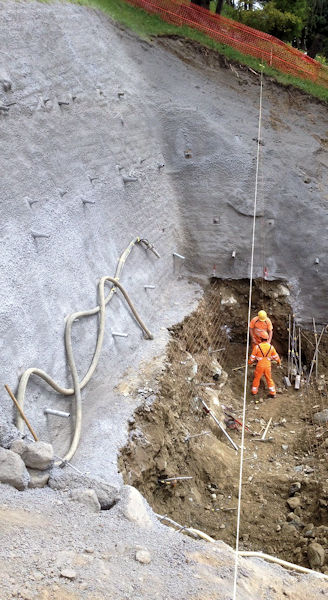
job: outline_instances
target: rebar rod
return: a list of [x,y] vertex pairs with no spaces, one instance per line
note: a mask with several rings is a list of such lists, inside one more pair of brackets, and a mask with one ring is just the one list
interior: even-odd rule
[[288,367],[288,379],[290,379],[290,375],[291,367],[290,363],[291,361],[291,355],[290,357],[291,351],[291,316],[289,315],[288,334],[288,363],[287,361]]
[[238,447],[226,431],[211,409],[208,407],[204,400],[200,399],[206,411],[213,419],[227,438],[236,451],[238,451]]
[[310,371],[307,380],[307,385],[310,381],[314,365],[316,361],[319,351],[319,347],[323,333],[324,333],[326,326],[324,326],[317,341],[316,346],[313,357],[311,363]]
[[8,385],[4,386],[7,392],[14,403],[21,417],[26,424],[34,439],[34,441],[38,441],[38,438],[32,427],[29,422],[23,410],[19,404],[11,390]]
[[66,412],[54,409],[49,408],[45,408],[44,410],[44,414],[49,414],[53,415],[67,418],[70,417],[70,412]]
[[315,344],[315,377],[317,381],[318,373],[318,341],[316,325],[314,317],[313,319],[313,325]]
[[270,417],[270,418],[265,429],[261,438],[262,441],[264,441],[269,428],[272,421],[272,417]]
[[301,353],[301,329],[299,326],[299,372],[300,376],[302,372]]
[[207,431],[196,434],[188,435],[187,435],[184,441],[187,442],[191,439],[199,437],[206,435],[208,435],[212,432],[208,431]]
[[160,479],[160,481],[161,483],[172,482],[179,480],[188,480],[193,479],[193,476],[175,476],[177,477],[172,477]]

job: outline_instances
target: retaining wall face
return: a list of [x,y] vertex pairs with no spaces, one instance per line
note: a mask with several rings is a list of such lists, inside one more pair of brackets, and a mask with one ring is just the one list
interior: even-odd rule
[[[250,275],[250,261],[255,188],[259,105],[259,85],[254,86],[251,80],[244,86],[232,73],[215,72],[207,82],[201,73],[198,80],[202,95],[192,90],[193,106],[173,107],[162,116],[166,161],[171,168],[170,176],[175,188],[184,226],[187,243],[184,252],[188,258],[187,267],[193,272],[210,273],[215,263],[217,275],[230,278],[239,278]],[[302,321],[310,323],[313,315],[323,323],[327,321],[326,299],[328,266],[326,257],[328,220],[327,195],[327,108],[303,98],[295,91],[296,101],[292,100],[292,93],[273,87],[264,80],[263,109],[257,201],[254,271],[255,276],[263,276],[263,265],[267,267],[269,278],[286,278],[292,288],[295,313]],[[186,160],[183,154],[183,146],[191,149],[192,157]],[[176,92],[183,98],[182,84]],[[236,250],[236,260],[232,259],[232,251]],[[242,83],[247,78],[241,73]]]
[[[8,115],[2,116],[0,124],[2,144],[1,173],[1,258],[0,321],[2,348],[2,381],[15,389],[21,372],[32,366],[42,368],[63,384],[71,385],[66,365],[63,337],[65,316],[76,311],[97,306],[96,285],[102,275],[114,276],[118,259],[131,240],[138,235],[152,240],[161,256],[160,260],[139,245],[134,248],[126,263],[121,279],[146,324],[159,336],[160,328],[183,318],[193,302],[192,286],[178,281],[171,292],[182,295],[183,302],[172,311],[173,300],[168,293],[168,285],[178,277],[173,268],[172,251],[181,250],[183,234],[177,205],[166,200],[173,197],[169,182],[158,165],[164,163],[160,141],[152,133],[152,119],[146,118],[148,100],[138,95],[139,75],[135,70],[135,59],[126,56],[121,32],[111,27],[106,18],[86,9],[70,6],[1,4],[0,35],[9,58],[4,61],[2,76],[12,82],[12,92],[1,92],[1,103],[12,103]],[[104,348],[97,376],[107,377],[113,385],[130,364],[137,368],[140,358],[151,354],[139,328],[117,293],[110,306]],[[97,318],[73,324],[73,342],[79,373],[83,376],[92,358],[96,340]],[[38,379],[35,385],[31,379],[28,392],[27,411],[40,435],[45,434],[42,409],[58,401],[64,411],[68,401],[53,394]],[[1,405],[5,420],[11,418],[12,407],[3,390]],[[127,340],[111,337],[110,330],[130,333]],[[134,175],[139,181],[124,184],[122,175]],[[157,289],[145,291],[144,284],[155,284]],[[165,302],[172,319],[165,316]],[[148,342],[155,354],[156,342]],[[124,90],[126,95],[119,99],[118,92]],[[49,237],[33,237],[33,233],[44,235]]]
[[[138,246],[129,259],[121,279],[149,327],[159,332],[161,326],[178,321],[193,306],[194,290],[173,273],[172,252],[176,250],[187,257],[183,272],[210,276],[214,262],[218,276],[243,277],[248,276],[255,167],[259,86],[252,83],[242,85],[230,71],[198,68],[187,65],[159,46],[144,42],[112,25],[105,15],[70,4],[0,3],[0,35],[5,52],[1,54],[0,78],[12,81],[12,91],[0,91],[0,104],[10,105],[8,113],[0,115],[1,146],[1,252],[0,325],[2,349],[2,381],[16,387],[20,372],[33,365],[45,369],[62,383],[69,382],[63,341],[64,319],[70,312],[95,306],[97,302],[95,283],[103,274],[113,275],[120,253],[137,234],[154,242],[163,258],[159,261]],[[285,277],[292,282],[299,315],[306,318],[326,319],[327,270],[325,232],[327,225],[325,169],[327,160],[322,131],[328,131],[326,109],[309,101],[306,111],[287,105],[287,93],[270,89],[264,97],[262,181],[259,190],[259,216],[265,204],[264,227],[258,229],[256,253],[256,276],[263,270],[259,237],[266,235],[265,255],[270,277]],[[97,377],[119,378],[129,364],[136,365],[144,352],[141,334],[121,301],[114,297],[107,323],[116,330],[131,331],[126,354],[121,352],[123,342],[107,337]],[[76,350],[79,372],[83,375],[92,356],[97,326],[92,322],[74,324],[73,343]],[[47,388],[38,382],[29,386],[29,411],[42,429],[40,409],[55,400]],[[1,391],[1,406],[8,420],[11,406]],[[144,282],[158,286],[154,294],[144,292]],[[139,181],[123,184],[122,175],[134,175]],[[233,249],[238,252],[235,262],[230,258]],[[311,184],[304,184],[305,175],[311,177]],[[50,236],[33,238],[32,232]],[[320,265],[312,265],[316,256],[320,257]]]

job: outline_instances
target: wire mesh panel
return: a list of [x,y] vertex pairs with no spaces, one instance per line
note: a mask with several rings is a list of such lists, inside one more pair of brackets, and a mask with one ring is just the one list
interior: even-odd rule
[[185,319],[183,323],[172,328],[173,337],[169,352],[170,369],[176,398],[186,406],[194,402],[196,398],[202,398],[205,391],[212,387],[218,390],[224,385],[226,378],[225,368],[229,347],[229,329],[226,324],[225,313],[221,310],[217,284],[213,284],[207,290],[197,310]]

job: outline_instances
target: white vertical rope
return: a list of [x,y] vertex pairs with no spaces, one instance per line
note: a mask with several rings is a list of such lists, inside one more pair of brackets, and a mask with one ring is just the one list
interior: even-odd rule
[[241,440],[240,468],[239,479],[237,518],[236,544],[235,553],[234,583],[233,592],[233,600],[236,600],[237,590],[239,539],[241,508],[242,485],[244,449],[245,429],[246,407],[247,384],[248,372],[249,338],[249,328],[251,317],[251,311],[253,280],[254,258],[256,218],[258,187],[259,165],[261,134],[262,110],[263,75],[263,69],[261,70],[260,91],[259,118],[258,127],[257,160],[256,167],[255,190],[253,216],[252,241],[250,275],[249,297],[248,310],[247,338],[245,364],[244,390],[243,397],[242,435]]

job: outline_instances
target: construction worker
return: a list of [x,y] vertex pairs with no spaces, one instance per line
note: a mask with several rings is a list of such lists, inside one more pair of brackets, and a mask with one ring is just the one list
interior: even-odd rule
[[252,386],[252,395],[256,396],[262,376],[264,375],[268,386],[270,396],[275,398],[276,392],[275,385],[271,375],[271,361],[273,360],[279,364],[281,364],[281,360],[274,347],[268,342],[269,336],[266,331],[262,330],[259,334],[261,339],[260,343],[253,348],[252,353],[248,362],[250,365],[257,362],[255,370],[253,383]]
[[261,342],[260,332],[264,331],[268,333],[268,342],[270,345],[272,338],[273,332],[273,328],[271,320],[267,317],[267,313],[263,310],[260,310],[257,316],[252,319],[250,323],[250,333],[252,341],[253,347]]

